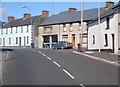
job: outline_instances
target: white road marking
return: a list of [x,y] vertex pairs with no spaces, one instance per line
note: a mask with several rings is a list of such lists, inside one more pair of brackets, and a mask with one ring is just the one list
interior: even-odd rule
[[7,51],[6,59],[8,57],[9,53],[9,51]]
[[115,62],[110,61],[105,59],[100,59],[102,58],[92,56],[82,53],[74,51],[72,52],[74,53],[86,56],[87,57],[101,61],[108,63],[109,63],[113,64],[117,66],[120,65],[120,64],[119,64]]
[[37,50],[31,50],[35,52]]
[[67,70],[63,69],[64,72],[73,79],[75,79]]
[[47,57],[46,56],[47,59],[52,60],[51,58]]
[[80,84],[81,87],[86,87],[82,84]]
[[47,55],[43,54],[41,55],[45,56]]
[[57,65],[59,67],[61,66],[56,62],[54,60],[53,63]]
[[39,50],[38,53],[41,53]]

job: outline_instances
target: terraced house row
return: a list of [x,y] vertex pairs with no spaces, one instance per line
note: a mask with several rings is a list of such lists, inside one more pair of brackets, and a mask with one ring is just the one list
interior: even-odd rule
[[[57,14],[49,16],[49,11],[45,10],[43,10],[41,15],[31,17],[31,15],[27,13],[26,12],[23,16],[23,18],[17,19],[14,18],[16,17],[10,16],[8,18],[8,22],[4,23],[1,28],[0,31],[0,46],[25,46],[39,48],[52,48],[52,45],[58,41],[68,41],[72,43],[75,49],[76,47],[77,49],[77,44],[80,43],[81,37],[80,38],[81,30],[81,11],[77,11],[77,9],[75,8],[69,8],[67,11]],[[98,8],[88,9],[84,10],[83,23],[83,47],[87,50],[97,50],[99,49],[104,50],[108,50],[115,53],[118,53],[120,49],[120,38],[119,40],[120,34],[120,10],[119,12],[120,6],[120,1],[118,4],[114,5],[114,2],[108,1],[107,1],[105,7],[100,8],[100,18],[101,20],[100,27],[99,29],[98,20]]]

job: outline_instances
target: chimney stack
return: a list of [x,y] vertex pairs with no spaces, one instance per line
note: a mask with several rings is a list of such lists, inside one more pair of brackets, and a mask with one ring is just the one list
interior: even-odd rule
[[26,18],[31,17],[31,14],[27,13],[26,12],[23,16],[23,18]]
[[8,16],[8,22],[9,22],[15,19],[15,17],[13,16]]
[[110,1],[112,0],[107,0],[106,5],[107,10],[108,8],[112,8],[114,6],[114,2]]
[[42,17],[48,17],[49,15],[49,11],[45,10],[42,10]]
[[75,8],[69,8],[68,12],[76,12],[78,10]]

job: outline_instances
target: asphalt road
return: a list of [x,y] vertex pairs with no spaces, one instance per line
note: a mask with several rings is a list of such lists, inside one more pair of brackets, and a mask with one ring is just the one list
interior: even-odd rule
[[118,67],[106,63],[91,59],[81,55],[74,54],[72,51],[73,50],[61,50],[43,49],[16,49],[13,51],[9,52],[9,54],[7,58],[3,61],[2,80],[2,84],[5,85],[78,85],[82,84],[89,85],[117,85],[118,83]]

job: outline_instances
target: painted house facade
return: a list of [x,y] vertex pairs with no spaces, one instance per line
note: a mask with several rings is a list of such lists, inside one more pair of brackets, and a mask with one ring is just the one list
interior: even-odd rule
[[120,6],[120,1],[118,4],[114,6],[114,4],[115,3],[111,2],[112,6],[111,4],[112,7],[108,8],[105,13],[101,14],[100,19],[100,25],[98,25],[98,20],[97,18],[88,24],[88,50],[105,50],[113,52],[117,54],[118,54],[118,53],[120,46],[120,24],[119,26],[120,22],[120,10],[119,12]]
[[[69,8],[68,11],[64,12],[59,14],[53,15],[47,18],[44,22],[40,24],[38,30],[39,28],[39,43],[38,47],[41,48],[51,48],[54,43],[58,41],[68,41],[72,43],[75,49],[76,47],[77,49],[77,44],[80,43],[81,25],[81,21],[80,23],[81,17],[81,11],[77,11],[77,9],[73,8]],[[87,23],[96,17],[97,17],[97,9],[95,8],[96,9],[92,9],[84,10],[83,29],[83,43],[82,47],[86,49],[87,47]],[[101,8],[101,12],[104,12],[105,10],[105,8]]]
[[3,25],[3,27],[0,31],[0,37],[2,44],[0,46],[6,47],[15,46],[26,46],[30,47],[31,46],[32,38],[32,32],[31,34],[33,27],[32,29],[31,19],[33,22],[33,19],[30,14],[26,13],[23,15],[23,18],[17,19],[14,18],[16,17],[10,16],[8,17],[8,21],[7,23]]
[[[34,47],[35,44],[34,44],[36,37],[37,27],[36,29],[37,23],[38,22],[44,19],[45,15],[32,16],[31,18],[31,14],[27,13],[26,12],[23,16],[23,18],[17,19],[14,18],[16,17],[10,16],[8,18],[8,22],[3,25],[2,29],[0,29],[0,38],[1,42],[0,46],[7,47]],[[43,12],[44,14],[44,11]]]

